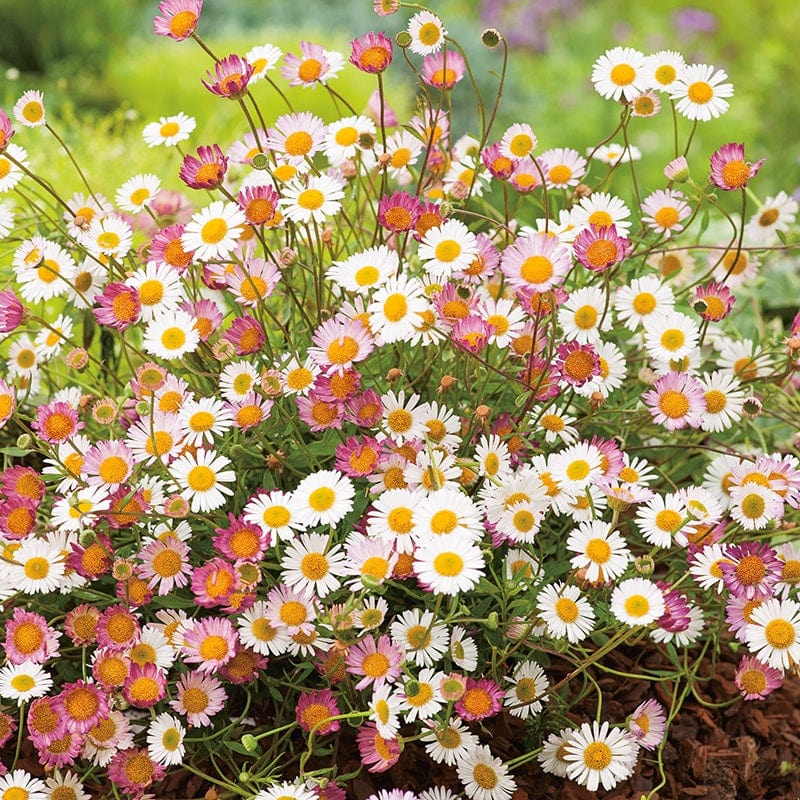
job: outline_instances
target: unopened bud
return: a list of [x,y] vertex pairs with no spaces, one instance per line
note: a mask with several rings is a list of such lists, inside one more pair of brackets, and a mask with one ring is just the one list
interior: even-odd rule
[[499,617],[497,612],[493,611],[489,613],[486,621],[486,625],[488,629],[493,630],[498,630],[499,626]]
[[172,518],[184,518],[189,512],[189,504],[186,499],[179,495],[174,495],[166,498],[164,505],[164,514]]
[[648,385],[654,384],[656,377],[655,371],[648,367],[642,367],[637,374],[638,379],[642,382]]
[[89,359],[87,351],[83,348],[74,348],[67,353],[66,358],[66,363],[71,369],[78,370],[82,370],[87,366]]
[[219,795],[214,787],[210,787],[205,793],[204,796],[204,800],[219,800]]
[[244,748],[249,752],[255,752],[258,748],[257,739],[256,741],[255,737],[249,734],[246,734],[241,737],[241,743]]
[[278,455],[274,454],[268,454],[266,461],[267,468],[271,471],[279,472],[279,473],[283,471],[283,463],[281,458],[279,457],[283,455],[279,450]]
[[644,577],[648,577],[654,573],[655,565],[653,558],[649,554],[647,555],[640,556],[634,559],[634,567],[637,572]]
[[339,165],[339,170],[344,178],[349,180],[356,177],[357,173],[357,168],[355,162],[348,158]]
[[230,360],[235,354],[235,348],[232,342],[225,339],[223,339],[216,342],[212,347],[212,352],[214,356],[218,361],[222,362]]
[[488,28],[483,31],[481,35],[481,43],[488,48],[492,49],[497,47],[499,45],[503,38],[499,31],[493,28]]
[[412,36],[406,31],[404,30],[397,33],[395,37],[395,41],[398,46],[399,47],[404,49],[410,46],[412,42]]
[[256,153],[251,160],[251,165],[254,169],[259,170],[264,170],[268,169],[269,165],[269,160],[267,156],[263,153]]
[[94,532],[90,530],[85,530],[80,533],[78,538],[78,542],[81,547],[87,548],[93,544],[96,540],[96,536]]
[[30,449],[32,442],[32,438],[30,434],[25,433],[18,436],[16,443],[17,448],[22,450],[26,450]]
[[329,227],[325,227],[322,231],[321,235],[321,239],[323,243],[327,246],[331,245],[333,241],[333,229]]
[[595,411],[602,407],[605,402],[605,398],[601,391],[594,391],[591,395],[589,400],[591,409]]
[[248,771],[243,771],[239,773],[238,779],[240,783],[245,783],[251,780],[251,775]]
[[112,576],[119,581],[125,581],[129,579],[133,573],[133,568],[131,562],[125,559],[116,559],[112,566]]
[[745,416],[752,419],[758,416],[761,412],[763,408],[763,404],[756,396],[752,396],[744,400],[742,407],[742,411]]
[[297,252],[293,249],[289,247],[281,248],[278,259],[279,263],[284,266],[291,266],[297,259]]
[[592,193],[592,189],[585,184],[579,183],[574,190],[574,196],[579,199],[588,198]]

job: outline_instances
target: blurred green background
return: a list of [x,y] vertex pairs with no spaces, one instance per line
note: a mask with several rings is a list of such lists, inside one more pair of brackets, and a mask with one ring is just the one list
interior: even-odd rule
[[[568,145],[582,152],[612,131],[620,109],[593,92],[589,78],[593,61],[613,45],[632,45],[647,53],[662,49],[680,50],[688,61],[710,63],[726,70],[736,89],[728,115],[700,126],[693,150],[698,170],[705,170],[709,154],[726,141],[746,141],[748,159],[769,158],[759,177],[757,192],[794,191],[800,182],[800,99],[796,33],[800,28],[800,3],[791,0],[701,0],[691,3],[668,0],[442,0],[429,3],[467,52],[480,87],[490,104],[495,94],[501,51],[484,49],[478,40],[483,27],[496,26],[512,44],[507,84],[494,134],[497,139],[510,121],[531,122],[540,139],[540,149]],[[0,98],[6,111],[26,88],[43,89],[49,118],[74,149],[93,182],[109,195],[129,175],[146,170],[159,171],[168,186],[178,187],[173,151],[149,150],[140,138],[143,125],[161,116],[183,111],[199,119],[192,145],[218,141],[225,147],[244,130],[237,105],[211,96],[199,83],[211,61],[193,42],[178,43],[151,35],[157,0],[41,0],[0,0]],[[217,53],[240,52],[269,41],[295,53],[302,37],[349,54],[349,39],[368,30],[398,31],[412,13],[406,9],[383,19],[372,13],[372,0],[206,0],[199,32]],[[633,121],[631,138],[644,154],[643,169],[656,178],[670,154],[671,121],[665,112],[654,119]],[[33,162],[54,180],[76,181],[44,131],[24,131],[15,139],[29,150]],[[402,116],[409,114],[414,95],[409,73],[399,55],[386,77],[388,98]],[[360,110],[376,83],[347,65],[333,85]],[[475,103],[466,81],[455,89],[456,135],[475,131]],[[324,90],[293,91],[299,107],[309,107],[331,120],[338,115]],[[256,91],[268,123],[285,110],[262,81]],[[681,139],[685,140],[691,124],[681,119]]]

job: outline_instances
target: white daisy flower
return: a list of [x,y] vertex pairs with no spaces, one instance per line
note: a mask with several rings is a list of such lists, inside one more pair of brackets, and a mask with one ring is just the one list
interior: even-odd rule
[[632,560],[632,555],[621,535],[612,529],[610,524],[599,520],[580,523],[569,536],[566,545],[567,550],[577,554],[570,559],[573,569],[585,571],[585,580],[590,582],[607,583],[623,574]]
[[12,584],[19,591],[26,594],[47,593],[59,589],[64,576],[65,566],[65,556],[61,551],[44,540],[29,538],[23,540],[7,561],[0,562],[0,575],[11,579]]
[[379,245],[356,253],[341,261],[334,261],[332,265],[326,272],[326,277],[334,282],[347,291],[365,295],[397,275],[399,267],[399,258],[396,252],[390,249],[385,245]]
[[624,47],[614,47],[601,56],[593,66],[591,79],[596,91],[603,97],[607,99],[630,101],[647,87],[644,72],[646,61],[644,54],[632,48]]
[[790,599],[770,598],[752,611],[750,617],[752,622],[747,624],[745,634],[748,647],[762,661],[777,669],[788,670],[800,664],[800,603]]
[[335,470],[323,470],[306,476],[292,493],[297,505],[297,519],[300,524],[310,527],[321,525],[334,525],[352,510],[355,489],[351,480]]
[[478,253],[476,236],[459,220],[451,219],[441,225],[431,228],[425,235],[418,248],[418,255],[431,279],[437,282],[442,282],[450,278],[453,272],[467,269]]
[[577,643],[586,638],[593,630],[596,617],[591,605],[582,595],[579,587],[566,585],[562,582],[555,582],[542,588],[537,597],[537,611],[545,624],[548,636],[555,638],[566,637],[570,643]]
[[415,327],[419,325],[421,316],[430,308],[430,302],[426,296],[423,284],[416,278],[403,275],[397,277],[390,277],[375,292],[367,308],[370,328],[373,332],[378,343],[382,345],[406,340],[414,333]]
[[509,774],[508,769],[499,758],[494,757],[488,747],[484,745],[479,745],[456,763],[458,776],[464,786],[465,793],[470,800],[509,800],[517,787],[515,781]]
[[176,459],[169,467],[170,473],[179,486],[181,495],[188,501],[193,512],[205,512],[212,511],[224,505],[228,496],[233,495],[233,490],[225,484],[234,482],[236,478],[235,470],[225,469],[231,465],[229,458],[201,448],[195,454],[187,453]]
[[511,677],[506,678],[512,685],[506,692],[504,698],[504,705],[511,715],[522,719],[526,719],[540,712],[543,708],[543,704],[549,700],[547,693],[550,683],[543,669],[538,663],[531,661],[522,661],[516,666]]
[[601,784],[606,791],[632,775],[640,747],[626,729],[611,728],[607,721],[601,724],[596,721],[590,724],[585,723],[567,739],[564,745],[564,759],[567,763],[566,776],[585,787],[591,792],[595,792]]
[[584,287],[570,294],[569,298],[558,307],[558,321],[563,331],[565,340],[574,340],[581,344],[589,343],[593,344],[599,341],[601,333],[611,329],[613,322],[611,309],[607,307],[606,296],[601,289],[594,287]]
[[418,667],[430,667],[440,660],[447,650],[449,643],[449,636],[447,628],[441,621],[437,621],[431,611],[427,610],[412,609],[404,612],[393,620],[390,629],[391,636],[395,643],[403,649],[407,661],[413,661]]
[[143,130],[142,135],[145,142],[150,148],[161,145],[169,147],[187,139],[196,127],[196,120],[180,111],[177,115],[162,118],[157,122],[148,123]]
[[410,51],[425,56],[436,52],[441,48],[448,33],[439,17],[427,10],[422,10],[415,14],[409,21],[407,30],[411,38]]
[[193,215],[187,224],[181,237],[181,244],[185,251],[194,253],[195,259],[203,261],[218,259],[224,259],[232,253],[236,246],[246,223],[245,213],[235,203],[218,200]]
[[185,299],[184,289],[180,276],[176,270],[165,263],[152,261],[147,263],[146,267],[135,272],[125,281],[126,285],[136,288],[141,308],[141,318],[147,322],[162,312],[175,310]]
[[146,207],[150,205],[161,187],[160,179],[155,174],[145,173],[136,175],[126,181],[117,191],[115,198],[116,205],[122,210],[134,214],[140,212]]
[[331,546],[330,539],[327,535],[311,533],[303,533],[289,544],[280,561],[282,581],[305,595],[323,598],[340,587],[341,583],[339,577],[342,573],[344,555],[341,544]]
[[453,535],[443,535],[426,539],[414,552],[414,572],[420,582],[432,593],[452,595],[474,588],[484,573],[485,564],[481,550],[469,541]]
[[200,335],[196,325],[197,319],[183,310],[178,309],[157,314],[147,325],[144,332],[142,345],[145,351],[157,357],[169,360],[179,358],[188,353],[194,352],[200,344]]
[[435,721],[429,722],[430,730],[422,735],[421,740],[424,744],[425,750],[431,759],[437,763],[443,763],[449,766],[453,766],[463,761],[479,744],[479,738],[471,732],[459,718],[453,717],[445,726]]
[[656,314],[672,312],[675,304],[675,298],[671,289],[654,276],[650,275],[634,279],[628,285],[619,287],[615,293],[614,306],[618,319],[624,322],[626,328],[631,331],[635,330],[649,319],[653,319]]
[[420,670],[415,678],[410,678],[406,680],[399,694],[400,707],[406,722],[431,719],[435,715],[443,708],[443,701],[438,686],[437,675],[431,667]]
[[305,184],[298,182],[291,183],[284,187],[282,191],[283,196],[279,203],[285,210],[285,215],[288,219],[298,223],[321,222],[337,213],[341,206],[341,201],[344,196],[343,184],[331,177],[323,175],[309,177]]
[[665,313],[646,318],[644,322],[645,332],[644,343],[648,354],[652,359],[665,364],[682,359],[690,355],[697,346],[699,338],[699,328],[695,320],[680,312],[670,311]]
[[662,592],[656,584],[644,578],[630,578],[619,583],[612,592],[610,603],[611,611],[619,621],[632,626],[641,625],[649,625],[664,614],[665,606]]
[[186,732],[180,719],[168,713],[160,713],[150,724],[147,731],[147,746],[150,757],[156,762],[163,765],[173,765],[182,763],[185,752],[184,740]]
[[734,90],[732,83],[726,83],[727,73],[710,65],[702,64],[694,64],[686,66],[669,89],[670,98],[677,101],[676,110],[686,118],[692,120],[707,121],[720,116],[728,111],[729,103],[725,98],[733,97]]
[[0,669],[0,697],[17,702],[18,705],[22,705],[33,699],[46,695],[53,686],[53,681],[50,675],[42,665],[27,660],[19,664],[8,663]]

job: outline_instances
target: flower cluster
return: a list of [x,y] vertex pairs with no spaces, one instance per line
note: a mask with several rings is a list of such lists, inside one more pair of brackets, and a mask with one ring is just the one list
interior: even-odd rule
[[[202,81],[209,93],[241,103],[249,129],[235,141],[196,144],[168,178],[136,173],[116,187],[113,203],[93,187],[67,198],[52,189],[53,214],[17,215],[9,202],[0,206],[0,233],[15,245],[0,308],[5,370],[0,383],[0,420],[12,458],[0,475],[0,601],[4,626],[0,672],[0,796],[18,798],[151,797],[171,769],[197,774],[223,792],[264,800],[344,798],[347,779],[327,743],[348,733],[365,771],[389,772],[407,748],[455,772],[469,800],[509,800],[516,789],[514,768],[527,763],[593,790],[612,788],[638,769],[640,750],[660,752],[668,714],[654,698],[609,720],[576,701],[572,679],[597,667],[611,650],[636,645],[659,649],[677,672],[727,638],[747,647],[735,679],[744,700],[763,699],[800,665],[800,548],[793,539],[800,505],[800,461],[792,450],[800,413],[800,320],[745,339],[753,283],[775,249],[790,248],[798,204],[783,191],[746,214],[761,161],[749,164],[739,143],[719,146],[707,168],[676,149],[662,182],[643,193],[618,168],[647,158],[627,137],[668,103],[695,124],[724,114],[733,91],[724,72],[666,51],[650,55],[615,47],[596,61],[591,79],[601,97],[619,102],[622,145],[541,147],[528,122],[456,136],[444,99],[466,74],[466,59],[436,14],[419,9],[396,40],[372,31],[351,41],[349,56],[306,41],[286,56],[271,43],[217,59]],[[283,83],[325,92],[344,68],[378,76],[368,110],[329,120],[290,107],[265,122],[257,93],[278,67]],[[402,123],[386,99],[397,46],[419,62],[420,112]],[[202,0],[162,0],[153,26],[157,35],[199,42]],[[11,120],[0,112],[0,193],[35,178]],[[181,111],[144,127],[144,145],[176,148],[194,134],[195,120]],[[489,731],[501,718],[519,727],[536,718],[537,745],[501,760]],[[44,97],[28,91],[12,112],[20,127],[45,125]],[[433,779],[417,792],[381,791],[375,800],[441,800],[455,796]],[[17,765],[24,739],[45,769],[35,776]],[[728,210],[714,188],[741,194],[740,215]],[[590,721],[562,728],[568,709]],[[382,0],[374,8],[384,16],[400,5]]]

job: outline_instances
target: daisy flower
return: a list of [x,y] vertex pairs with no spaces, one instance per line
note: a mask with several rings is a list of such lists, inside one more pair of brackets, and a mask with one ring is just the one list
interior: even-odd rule
[[312,335],[314,346],[309,348],[308,354],[328,375],[341,374],[352,368],[354,364],[364,360],[374,350],[374,342],[368,331],[360,321],[346,319],[342,317],[335,317],[323,323]]
[[203,210],[194,214],[186,226],[180,240],[182,247],[193,253],[194,258],[201,260],[223,259],[230,255],[236,247],[246,221],[245,215],[237,204],[219,200],[213,202]]
[[29,90],[24,92],[14,106],[13,111],[14,116],[19,123],[26,127],[32,128],[44,126],[46,123],[46,114],[44,105],[42,92],[37,90]]
[[289,184],[283,189],[283,197],[278,204],[285,208],[285,214],[288,219],[298,223],[323,222],[325,218],[335,215],[341,206],[340,200],[344,197],[343,184],[333,178],[323,175],[309,177],[305,184],[297,182]]
[[546,413],[536,417],[535,421],[538,431],[542,432],[547,443],[561,442],[568,445],[574,443],[579,437],[578,430],[573,425],[576,420],[576,418],[554,409],[549,409]]
[[155,762],[166,766],[182,763],[185,752],[184,739],[186,732],[180,720],[168,713],[161,713],[151,722],[147,732],[147,744],[150,755]]
[[117,191],[114,201],[121,210],[134,214],[139,212],[150,205],[161,187],[160,180],[156,175],[147,173],[135,175],[124,183]]
[[567,339],[573,339],[580,344],[593,343],[599,342],[601,333],[610,330],[612,326],[612,314],[606,307],[606,297],[603,291],[599,288],[588,286],[571,293],[568,299],[558,307],[558,321]]
[[752,622],[747,625],[745,633],[748,646],[759,660],[776,669],[787,670],[800,663],[800,604],[793,600],[771,598],[752,611],[751,616]]
[[794,223],[799,207],[797,201],[782,191],[775,196],[766,197],[760,207],[758,212],[751,217],[745,227],[745,236],[746,240],[756,245],[760,244],[769,245],[777,243],[779,239],[779,234],[786,233],[790,225]]
[[685,67],[668,89],[671,99],[676,101],[676,110],[687,119],[707,122],[727,112],[730,103],[725,99],[733,96],[734,91],[732,83],[724,83],[728,76],[723,70],[716,70],[714,66],[703,64],[693,64]]
[[666,729],[666,717],[663,707],[656,700],[650,699],[639,705],[629,717],[628,729],[640,747],[649,751],[655,750],[662,742]]
[[646,87],[644,72],[646,61],[644,54],[632,48],[616,47],[608,51],[597,60],[593,66],[591,79],[596,91],[603,97],[607,99],[630,101]]
[[141,318],[147,321],[151,320],[162,312],[175,310],[184,299],[184,292],[180,277],[175,269],[164,263],[149,261],[144,269],[137,270],[125,281],[126,285],[136,289],[140,307]]
[[332,718],[341,714],[335,695],[328,689],[318,691],[304,692],[300,695],[296,710],[296,719],[299,726],[307,732],[313,731],[318,735],[325,735],[329,733],[335,733],[340,730],[340,721]]
[[49,673],[39,664],[29,661],[24,661],[18,664],[9,663],[0,669],[0,697],[13,701],[20,705],[26,704],[30,700],[46,695],[52,689],[53,681]]
[[433,721],[429,722],[430,730],[422,734],[421,740],[424,744],[425,751],[434,762],[453,766],[463,762],[465,758],[479,746],[479,738],[471,732],[459,718],[452,718],[445,726]]
[[370,536],[376,537],[393,544],[398,553],[410,553],[413,549],[414,544],[411,534],[416,531],[415,514],[421,498],[419,493],[403,488],[390,488],[375,499],[367,518],[367,531]]
[[644,578],[630,578],[619,583],[614,589],[611,595],[610,604],[611,611],[620,622],[633,626],[640,625],[649,625],[663,615],[665,608],[662,592],[657,585]]
[[506,348],[510,346],[512,340],[518,336],[523,331],[525,320],[525,315],[522,309],[511,300],[504,298],[487,298],[478,305],[478,312],[492,331],[488,342],[502,348]]
[[542,588],[537,597],[537,611],[545,624],[548,636],[555,638],[566,637],[570,643],[577,643],[586,638],[594,628],[595,614],[589,602],[581,596],[579,587],[566,585],[562,582],[555,582]]
[[678,430],[686,427],[699,428],[703,421],[703,413],[705,409],[704,388],[700,381],[690,375],[680,372],[669,372],[656,380],[652,389],[644,394],[642,398],[656,424],[662,425],[669,431]]
[[[424,148],[423,143],[415,136],[404,130],[397,130],[388,137],[383,151],[384,155],[390,157],[387,166],[387,172],[390,177],[397,180],[401,185],[405,185],[411,180],[412,174],[410,170],[416,163]],[[409,219],[406,229],[413,224]]]
[[396,277],[399,267],[399,259],[396,253],[384,245],[380,245],[356,253],[342,261],[334,261],[332,265],[326,272],[326,277],[334,282],[347,291],[365,295],[374,289],[383,285],[391,278]]
[[231,412],[224,405],[220,399],[213,397],[203,397],[198,400],[190,396],[182,405],[178,413],[178,418],[181,424],[184,442],[197,447],[213,444],[215,437],[219,437],[232,427],[233,419]]
[[638,753],[638,746],[633,736],[626,730],[610,728],[609,722],[595,723],[583,723],[579,729],[571,734],[564,743],[564,759],[566,763],[566,776],[585,787],[591,792],[595,792],[601,784],[606,791],[632,775]]
[[488,747],[484,745],[478,745],[463,758],[459,759],[456,766],[459,779],[464,787],[465,793],[470,800],[510,800],[517,788],[517,784],[509,774],[508,769],[499,758],[494,757]]
[[369,635],[348,650],[346,658],[346,672],[361,678],[354,686],[359,691],[372,684],[375,689],[388,683],[394,683],[401,674],[401,664],[403,660],[402,650],[391,642],[389,636],[381,635],[377,641]]
[[383,407],[382,426],[386,433],[399,445],[410,439],[420,438],[424,437],[424,421],[427,410],[426,405],[419,403],[420,397],[416,394],[412,394],[406,402],[405,391],[401,390],[396,394],[390,391],[380,397]]
[[734,681],[744,700],[762,700],[782,685],[783,681],[783,675],[782,671],[766,664],[751,656],[743,656],[734,677]]
[[415,509],[414,517],[415,521],[414,536],[419,541],[455,534],[464,540],[475,541],[480,538],[483,532],[479,509],[473,500],[455,486],[445,486],[421,499]]
[[422,316],[430,307],[423,285],[417,278],[402,276],[388,278],[373,295],[367,309],[369,316],[369,325],[380,345],[406,340],[412,335]]
[[538,292],[545,292],[562,283],[572,264],[569,248],[559,242],[557,238],[544,233],[536,233],[518,237],[513,244],[506,248],[501,259],[500,268],[512,288],[526,287]]
[[744,161],[744,144],[729,143],[720,147],[712,154],[710,162],[711,167],[710,180],[714,185],[723,190],[730,191],[745,188],[751,179],[755,177],[765,159],[753,163]]
[[291,542],[280,561],[282,582],[307,595],[322,598],[339,588],[341,584],[338,576],[342,574],[344,557],[341,545],[330,545],[329,536],[311,533],[301,535]]
[[431,667],[440,660],[448,649],[449,637],[447,628],[442,622],[435,619],[433,613],[427,610],[422,612],[418,609],[411,609],[404,612],[393,620],[390,629],[391,636],[395,643],[403,647],[407,661],[412,661],[419,667]]
[[416,676],[408,679],[398,693],[400,708],[403,713],[406,722],[429,720],[441,710],[443,701],[436,680],[436,674],[433,669],[426,668],[421,670]]
[[249,81],[253,83],[266,77],[266,73],[274,69],[277,65],[283,55],[283,51],[278,47],[270,43],[265,44],[253,47],[245,54],[245,58],[250,64],[253,69],[253,73]]
[[26,245],[21,246],[15,255],[15,275],[20,285],[20,297],[29,302],[36,302],[40,300],[48,300],[66,293],[77,272],[77,265],[67,251],[55,242],[44,241],[40,248],[33,249],[25,259],[18,259],[18,255]]
[[521,719],[526,719],[539,713],[543,709],[543,704],[549,700],[547,692],[550,687],[550,683],[541,666],[533,661],[522,661],[517,664],[512,675],[506,678],[511,684],[504,697],[504,704],[510,714]]
[[630,229],[630,210],[620,198],[604,192],[597,192],[581,199],[572,211],[572,222],[577,226],[588,228],[593,226],[601,230],[613,226],[617,233],[623,237],[627,235]]
[[292,494],[293,498],[297,505],[297,517],[299,524],[308,527],[315,527],[319,525],[334,525],[347,515],[353,508],[353,499],[355,495],[355,488],[351,480],[335,470],[323,470],[308,475],[301,481]]
[[609,583],[624,573],[633,557],[624,540],[618,532],[612,530],[610,524],[598,520],[580,523],[570,535],[566,544],[566,549],[577,554],[570,559],[573,568],[581,571],[582,579],[595,583]]
[[537,138],[529,124],[525,123],[513,123],[504,133],[500,142],[500,152],[509,158],[514,159],[520,159],[526,156],[530,156],[535,149],[538,143]]
[[50,796],[43,781],[32,776],[23,769],[15,769],[0,777],[0,796],[6,800],[41,800],[49,800]]
[[766,599],[772,596],[774,587],[781,575],[781,564],[775,551],[765,543],[743,542],[739,544],[731,544],[725,548],[726,559],[719,564],[725,587],[734,596],[748,600],[756,599]]
[[418,248],[418,255],[431,279],[440,282],[447,280],[454,271],[467,269],[478,252],[476,236],[459,220],[449,220],[441,225],[431,229],[424,236]]
[[301,56],[291,53],[287,53],[284,58],[284,63],[281,69],[281,76],[292,86],[313,87],[318,83],[324,85],[338,73],[344,65],[344,58],[339,52],[325,50],[321,45],[306,41],[300,41]]
[[114,214],[109,214],[102,216],[95,216],[84,234],[80,237],[81,241],[91,254],[97,257],[105,256],[119,260],[123,259],[128,253],[132,245],[133,235],[131,226],[122,218]]
[[159,313],[147,324],[144,333],[142,345],[145,351],[157,357],[169,360],[180,358],[185,354],[194,352],[200,344],[200,334],[195,324],[197,319],[183,310],[178,309]]
[[642,220],[652,229],[668,240],[673,233],[678,233],[683,230],[682,221],[691,215],[691,208],[685,200],[684,195],[678,191],[669,189],[667,190],[657,190],[646,197],[640,206],[643,213]]
[[196,126],[196,120],[180,111],[177,115],[160,118],[158,122],[153,122],[146,125],[142,132],[143,139],[150,148],[161,145],[170,147],[189,138]]
[[588,228],[584,228],[575,238],[572,246],[575,257],[583,266],[595,273],[602,273],[623,261],[633,251],[633,243],[628,239],[619,235],[614,225],[600,228],[592,224]]
[[409,20],[407,31],[411,39],[409,50],[419,55],[426,56],[436,52],[441,48],[448,33],[445,29],[441,19],[429,11],[421,10]]
[[163,16],[156,16],[153,23],[154,33],[159,36],[166,36],[177,41],[185,40],[193,34],[198,24],[202,8],[203,0],[160,0],[157,11]]
[[199,671],[188,671],[179,676],[175,684],[175,699],[169,702],[170,707],[177,713],[186,717],[189,727],[207,727],[212,725],[212,717],[224,708],[227,697],[226,691],[220,681],[212,675],[203,673]]
[[728,512],[732,519],[739,523],[746,530],[764,530],[772,520],[781,519],[784,514],[784,506],[783,499],[772,489],[754,482],[749,482],[741,486],[731,486],[730,491],[730,505]]
[[65,554],[58,548],[41,539],[28,538],[23,540],[19,546],[0,567],[0,576],[8,578],[17,591],[33,594],[50,592],[59,589],[65,573]]
[[543,743],[542,748],[537,757],[540,766],[544,772],[561,777],[566,777],[568,763],[565,759],[566,750],[565,746],[574,731],[569,728],[565,728],[556,733],[551,733]]
[[27,153],[21,146],[11,143],[6,145],[2,152],[0,152],[0,193],[4,193],[9,191],[15,187],[24,176],[23,167],[29,167],[29,163],[27,159]]
[[701,428],[706,431],[717,432],[728,429],[741,419],[745,395],[740,383],[733,375],[718,371],[701,377],[700,382],[704,391],[706,407],[702,415]]
[[485,564],[481,551],[477,546],[454,535],[443,535],[423,541],[414,552],[414,571],[418,579],[426,589],[436,594],[454,595],[461,591],[467,591],[475,586],[483,575]]
[[584,488],[595,479],[600,477],[603,472],[603,453],[594,445],[584,440],[560,450],[551,456],[548,463],[552,475],[552,479],[568,489],[578,491]]
[[560,344],[556,350],[556,356],[553,362],[560,376],[561,385],[567,387],[583,387],[593,382],[600,372],[600,365],[599,358],[592,344],[580,344],[574,341]]
[[369,32],[351,41],[351,54],[349,59],[351,63],[363,72],[370,74],[378,74],[386,70],[391,63],[393,56],[392,40],[384,33]]
[[683,72],[686,67],[684,57],[676,51],[660,51],[645,58],[645,65],[642,71],[644,82],[647,87],[660,91],[669,92]]
[[232,464],[229,459],[212,451],[200,449],[195,453],[185,453],[170,464],[169,471],[179,488],[181,496],[189,502],[192,511],[196,513],[212,511],[224,505],[227,497],[233,494],[233,490],[225,484],[235,481],[236,473],[232,470],[225,469]]
[[645,337],[644,342],[648,355],[655,360],[667,364],[672,361],[678,361],[690,355],[697,345],[699,337],[699,329],[695,321],[683,313],[670,310],[668,312],[651,316],[644,320],[645,330]]

